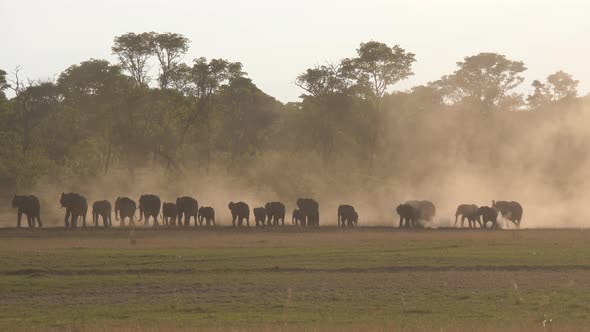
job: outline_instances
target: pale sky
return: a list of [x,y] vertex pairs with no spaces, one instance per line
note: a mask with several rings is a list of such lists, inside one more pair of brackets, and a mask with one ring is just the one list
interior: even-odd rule
[[91,58],[101,58],[116,62],[110,51],[114,36],[129,32],[175,32],[183,34],[192,41],[190,50],[184,60],[188,62],[197,57],[220,57],[243,63],[245,71],[261,89],[282,101],[295,101],[301,92],[293,83],[297,75],[309,67],[355,55],[355,50],[361,42],[374,40],[400,46],[416,54],[415,75],[393,88],[401,90],[436,79],[453,71],[456,63],[464,57],[486,51],[502,53],[511,59],[524,61],[528,67],[525,93],[533,79],[543,79],[560,68],[580,80],[579,94],[586,95],[590,89],[590,1],[586,0],[361,0],[219,0],[215,1],[95,0],[0,0],[0,67],[10,72],[17,64],[22,66],[24,75],[32,79],[54,77],[69,66]]

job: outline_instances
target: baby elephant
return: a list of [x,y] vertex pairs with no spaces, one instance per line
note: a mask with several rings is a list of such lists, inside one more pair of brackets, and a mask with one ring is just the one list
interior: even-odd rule
[[487,228],[487,223],[490,222],[492,223],[491,226],[492,229],[497,229],[498,227],[497,222],[498,214],[498,210],[494,208],[487,206],[483,206],[478,209],[478,215],[480,216],[482,223],[483,228]]
[[292,213],[292,223],[295,225],[301,225],[306,226],[304,225],[306,218],[305,220],[305,215],[299,209],[295,209]]
[[344,226],[348,225],[350,228],[358,223],[358,214],[355,210],[353,206],[349,205],[340,205],[338,208],[338,226],[346,227]]
[[211,207],[200,207],[198,211],[198,216],[199,224],[202,225],[203,223],[203,219],[205,219],[206,225],[206,226],[215,225],[215,212],[213,208]]
[[103,224],[105,228],[112,226],[112,208],[110,202],[106,200],[96,201],[93,203],[92,210],[93,223],[97,228],[99,225],[99,216],[102,218]]
[[263,207],[257,207],[253,209],[253,211],[255,219],[256,226],[264,226],[266,218],[266,209]]
[[164,202],[162,208],[162,214],[163,224],[168,225],[176,225],[176,222],[178,214],[178,209],[175,203],[169,202]]

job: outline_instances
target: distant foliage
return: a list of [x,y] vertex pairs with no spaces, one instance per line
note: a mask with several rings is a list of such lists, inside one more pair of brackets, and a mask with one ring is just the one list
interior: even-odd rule
[[[434,82],[405,91],[394,91],[396,84],[413,75],[414,54],[399,46],[373,41],[360,44],[354,57],[304,70],[294,80],[303,91],[300,101],[284,104],[260,90],[248,76],[240,62],[201,58],[185,61],[190,41],[179,33],[126,33],[115,38],[112,50],[119,62],[115,64],[93,58],[66,68],[55,81],[24,81],[19,67],[11,73],[0,71],[0,185],[12,192],[32,187],[43,177],[62,183],[82,183],[86,180],[123,172],[132,178],[137,171],[155,169],[176,178],[206,176],[213,171],[242,179],[242,183],[270,186],[278,192],[306,192],[309,174],[320,173],[332,184],[355,178],[364,183],[384,182],[420,184],[439,173],[449,171],[459,159],[474,169],[485,168],[490,170],[530,168],[558,187],[564,183],[559,174],[577,175],[577,165],[585,159],[586,140],[578,140],[576,121],[567,121],[545,136],[544,150],[560,156],[572,156],[567,163],[559,164],[547,154],[527,154],[523,152],[539,148],[527,145],[544,125],[566,115],[561,110],[583,110],[585,101],[577,96],[577,81],[570,75],[561,71],[549,76],[545,82],[535,81],[533,94],[527,97],[516,92],[523,81],[524,63],[495,53],[483,53],[466,57],[458,63],[455,71]],[[151,62],[159,66],[154,85],[149,73]]]

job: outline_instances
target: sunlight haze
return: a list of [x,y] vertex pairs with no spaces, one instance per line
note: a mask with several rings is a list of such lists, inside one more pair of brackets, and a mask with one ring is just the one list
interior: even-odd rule
[[463,0],[441,1],[348,1],[276,1],[266,0],[244,1],[138,1],[64,1],[1,0],[0,5],[0,36],[3,41],[3,51],[0,57],[0,67],[9,71],[18,65],[22,65],[24,75],[31,78],[54,77],[70,65],[92,58],[101,58],[116,62],[110,51],[114,37],[129,32],[175,32],[183,34],[191,40],[190,50],[184,61],[189,62],[196,57],[222,57],[232,61],[241,61],[249,75],[262,90],[284,102],[297,100],[301,92],[293,83],[297,75],[311,66],[351,56],[362,41],[376,40],[392,45],[396,44],[416,54],[415,75],[393,87],[401,90],[437,79],[455,70],[455,63],[466,56],[488,51],[504,54],[510,59],[524,61],[528,68],[523,92],[528,92],[532,79],[543,79],[560,68],[580,80],[579,93],[586,95],[590,88],[590,68],[587,64],[590,48],[586,38],[590,30],[590,2],[579,0],[551,1],[546,0],[494,1],[471,1]]

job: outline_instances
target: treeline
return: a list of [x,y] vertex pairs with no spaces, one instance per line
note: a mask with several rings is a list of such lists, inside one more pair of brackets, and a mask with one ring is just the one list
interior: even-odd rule
[[[534,174],[556,189],[567,194],[587,157],[588,142],[580,125],[586,118],[584,98],[577,97],[577,81],[569,74],[559,70],[542,81],[535,81],[528,96],[521,93],[526,64],[495,53],[480,53],[460,60],[455,71],[433,82],[404,91],[392,91],[396,84],[412,75],[416,55],[398,46],[372,41],[360,44],[355,56],[336,63],[309,68],[293,79],[302,90],[300,101],[284,104],[260,90],[248,76],[241,63],[223,59],[196,58],[191,62],[183,61],[191,42],[179,33],[128,33],[114,38],[112,50],[119,63],[93,59],[69,66],[53,81],[24,80],[20,68],[0,70],[0,90],[9,94],[0,93],[0,188],[9,193],[30,190],[42,179],[69,187],[80,187],[91,180],[116,174],[131,180],[140,171],[153,171],[172,179],[206,177],[212,174],[238,179],[242,185],[264,186],[281,195],[319,193],[325,185],[345,192],[350,187],[388,185],[418,190],[422,187],[444,185],[443,176],[461,169],[504,180],[508,177]],[[151,63],[157,63],[157,75],[150,76]]]

